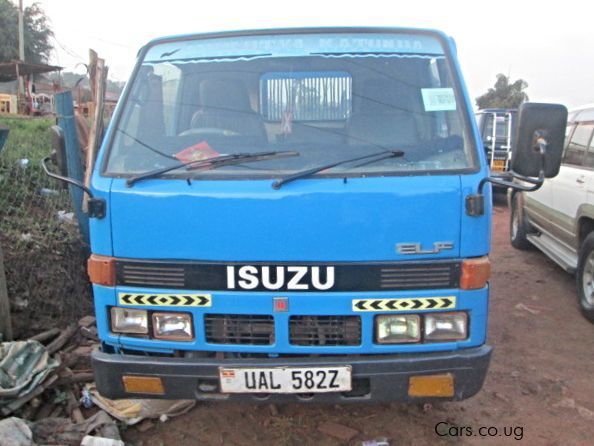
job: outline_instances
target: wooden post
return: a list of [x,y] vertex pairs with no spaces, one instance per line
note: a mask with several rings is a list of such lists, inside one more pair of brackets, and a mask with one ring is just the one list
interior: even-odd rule
[[[10,311],[10,307],[7,290],[4,266],[3,253],[1,246],[0,247],[0,341],[7,341],[12,340],[13,333],[12,332],[12,328]],[[0,150],[2,149],[8,136],[8,129],[0,126]]]
[[4,267],[3,252],[0,245],[0,331],[1,341],[7,341],[12,340],[13,335],[12,330],[10,307],[6,285],[6,281]]
[[[72,94],[69,90],[55,95],[55,101],[58,124],[63,131],[66,154],[66,163],[68,176],[81,182],[84,180],[79,141],[77,135],[72,96]],[[89,245],[90,241],[89,234],[89,220],[88,215],[83,212],[82,204],[83,202],[83,191],[78,187],[69,184],[69,189],[73,206],[78,222],[80,232],[84,242]]]
[[[92,98],[94,105],[93,121],[90,130],[86,155],[86,166],[84,184],[88,187],[90,187],[92,173],[97,151],[99,146],[103,128],[103,117],[105,90],[107,77],[107,68],[103,59],[99,58],[93,50],[90,50],[90,60],[89,69],[91,90],[93,94]],[[88,209],[88,197],[86,193],[84,196],[83,209],[86,213]]]

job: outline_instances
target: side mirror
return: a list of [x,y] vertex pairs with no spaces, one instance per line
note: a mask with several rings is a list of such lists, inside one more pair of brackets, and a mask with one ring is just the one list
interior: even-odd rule
[[0,126],[0,151],[2,150],[6,141],[8,137],[9,129],[3,126]]
[[472,216],[479,216],[484,215],[484,196],[483,191],[485,184],[490,183],[520,191],[532,192],[540,188],[546,178],[555,177],[559,172],[567,122],[568,113],[566,107],[557,104],[525,103],[520,106],[516,123],[515,135],[512,146],[511,170],[504,175],[493,175],[482,179],[479,183],[477,193],[466,196],[466,214]]
[[[527,177],[538,177],[543,169],[544,177],[549,178],[556,176],[559,172],[567,122],[568,113],[566,107],[556,104],[532,103],[523,103],[519,109],[515,136],[512,146],[511,170],[515,173]],[[541,153],[541,145],[544,141],[544,153]]]

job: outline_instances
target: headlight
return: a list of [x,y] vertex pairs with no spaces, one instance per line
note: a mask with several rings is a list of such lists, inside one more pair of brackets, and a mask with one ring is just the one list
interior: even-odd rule
[[434,313],[425,315],[425,331],[424,336],[426,340],[441,341],[448,341],[463,340],[467,338],[467,324],[467,313],[463,312],[449,312],[447,313]]
[[169,340],[189,341],[193,339],[192,318],[190,314],[184,313],[172,313],[166,312],[156,313],[152,313],[153,333],[154,338]]
[[111,330],[115,333],[140,334],[148,334],[148,319],[146,310],[142,310],[116,307],[112,307],[110,311],[111,313]]
[[390,343],[407,343],[418,342],[420,339],[420,317],[417,315],[382,315],[376,317],[376,341],[383,344]]

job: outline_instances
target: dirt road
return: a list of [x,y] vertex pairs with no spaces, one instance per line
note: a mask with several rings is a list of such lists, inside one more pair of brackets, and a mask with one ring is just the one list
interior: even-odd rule
[[[573,277],[565,273],[538,251],[522,252],[514,250],[508,243],[508,210],[499,205],[494,212],[492,263],[493,267],[489,343],[496,347],[484,389],[475,397],[459,403],[444,403],[425,408],[398,404],[377,406],[308,406],[292,405],[279,407],[219,404],[200,405],[187,415],[162,423],[142,434],[132,427],[125,434],[127,442],[139,445],[325,445],[360,444],[362,440],[387,437],[391,445],[474,444],[487,445],[513,444],[540,445],[594,445],[594,327],[581,316],[577,307]],[[348,442],[319,432],[318,427],[328,421],[339,423],[360,432]]]

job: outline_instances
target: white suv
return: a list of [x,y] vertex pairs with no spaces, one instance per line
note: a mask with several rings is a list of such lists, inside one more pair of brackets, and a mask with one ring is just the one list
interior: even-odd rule
[[569,113],[564,152],[560,172],[555,178],[547,179],[539,190],[527,193],[523,192],[511,193],[510,200],[511,209],[510,230],[511,245],[519,249],[526,249],[533,245],[537,247],[568,272],[576,274],[578,300],[583,314],[594,323],[594,138],[594,105],[573,110]]

